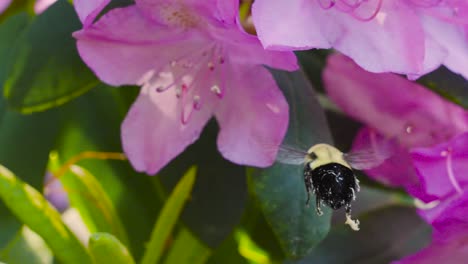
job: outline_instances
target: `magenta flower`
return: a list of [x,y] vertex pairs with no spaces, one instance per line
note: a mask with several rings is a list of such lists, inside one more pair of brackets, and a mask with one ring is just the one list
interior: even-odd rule
[[433,228],[432,241],[429,246],[413,255],[405,258],[399,261],[393,262],[393,264],[428,264],[451,263],[465,263],[468,258],[468,242],[467,238],[468,228],[468,193],[465,193],[462,197],[451,204],[440,215],[433,223]]
[[468,2],[459,0],[319,0],[299,1],[277,0],[256,0],[253,5],[252,14],[258,35],[266,49],[287,50],[318,48],[334,48],[353,59],[358,64],[370,72],[395,72],[417,77],[434,69],[443,64],[455,72],[459,73],[468,78],[468,46],[466,33],[464,29],[468,24]]
[[10,5],[12,0],[0,0],[0,14],[7,9],[9,5]]
[[396,153],[379,167],[366,171],[369,176],[388,185],[403,187],[413,196],[427,203],[437,201],[441,204],[432,210],[419,212],[429,223],[454,199],[458,197],[468,185],[468,175],[462,173],[467,170],[468,138],[468,112],[460,107],[447,101],[423,87],[404,78],[390,73],[375,74],[363,70],[349,59],[341,55],[332,55],[329,59],[323,76],[327,91],[331,98],[346,113],[367,125],[355,138],[353,149],[373,148],[378,153],[380,147],[385,145],[382,140],[395,137],[399,142]]
[[74,33],[80,55],[101,80],[112,85],[138,84],[142,86],[140,94],[130,110],[123,124],[121,133],[124,150],[136,170],[154,174],[199,137],[202,128],[213,115],[221,127],[217,141],[219,150],[224,157],[236,163],[263,167],[271,165],[275,158],[276,152],[264,148],[265,142],[278,147],[284,136],[288,122],[288,105],[270,73],[262,65],[287,70],[296,70],[298,66],[294,54],[290,52],[265,51],[257,38],[244,32],[238,20],[238,1],[211,0],[207,1],[189,1],[137,0],[135,5],[111,10],[94,24],[87,24],[90,12],[84,12],[80,17],[86,28]]

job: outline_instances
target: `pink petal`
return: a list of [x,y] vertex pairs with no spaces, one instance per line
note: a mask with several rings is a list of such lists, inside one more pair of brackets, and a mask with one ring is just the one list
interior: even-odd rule
[[421,181],[425,184],[427,194],[437,196],[440,200],[452,195],[461,195],[465,189],[468,191],[468,162],[468,132],[458,136],[447,142],[428,148],[413,148],[411,151],[411,156],[414,166]]
[[334,55],[329,57],[327,65],[323,75],[325,87],[330,97],[345,112],[360,121],[374,128],[388,138],[397,138],[405,148],[416,146],[428,146],[443,142],[464,131],[468,130],[468,114],[462,108],[447,101],[423,87],[400,76],[388,73],[376,74],[363,70],[349,59],[341,55]]
[[243,65],[265,65],[273,68],[291,71],[297,70],[299,67],[297,59],[294,53],[289,51],[275,51],[265,50],[257,37],[244,32],[240,25],[235,25],[234,27],[228,28],[213,29],[210,34],[216,39],[224,43],[224,48],[229,54],[231,63]]
[[362,67],[369,71],[380,72],[416,73],[421,71],[424,57],[424,32],[416,13],[402,1],[384,1],[378,15],[370,21],[364,22],[357,19],[346,12],[340,11],[336,8],[324,9],[316,1],[256,0],[253,7],[253,17],[259,37],[265,47],[270,49],[289,49],[326,48],[332,47],[349,56]]
[[7,9],[9,5],[10,5],[12,0],[0,0],[0,14]]
[[260,40],[265,48],[279,50],[290,50],[316,48],[328,48],[331,46],[326,36],[322,34],[320,27],[326,24],[326,22],[320,23],[318,15],[320,11],[318,6],[311,1],[265,0],[257,0],[253,3],[252,10],[252,15],[255,27]]
[[111,1],[109,0],[74,0],[73,4],[74,4],[76,12],[77,12],[79,17],[85,28],[92,24],[94,20],[97,16],[104,8]]
[[[463,27],[456,25],[446,23],[430,16],[422,16],[421,20],[429,39],[426,42],[434,42],[440,47],[426,47],[425,69],[422,74],[426,73],[434,69],[443,64],[454,72],[462,75],[468,79],[468,41],[463,30]],[[445,52],[445,56],[441,56],[439,49]]]
[[393,262],[395,264],[428,264],[451,263],[465,263],[468,258],[468,241],[466,235],[468,231],[468,195],[465,194],[458,200],[450,205],[438,218],[433,224],[434,228],[433,239],[432,243],[426,248],[411,256],[405,258],[399,261]]
[[[235,1],[217,0],[217,6],[219,14],[219,18],[226,22],[230,24],[235,23],[238,18],[239,14],[239,1]],[[203,2],[207,2],[209,1],[205,1]]]
[[[368,176],[375,180],[387,185],[394,187],[403,187],[407,192],[425,202],[431,202],[437,198],[426,194],[424,182],[420,182],[412,165],[410,156],[407,149],[401,146],[395,146],[393,155],[379,166],[365,171]],[[381,152],[380,148],[385,145],[394,142],[376,132],[376,130],[367,127],[360,130],[353,142],[352,151],[367,151],[371,150],[377,153]]]
[[58,0],[36,0],[34,7],[34,10],[36,14],[39,14],[43,12],[49,7],[57,1]]
[[147,17],[161,24],[171,26],[180,22],[184,23],[188,21],[211,20],[211,24],[215,20],[219,22],[231,24],[235,23],[238,13],[238,1],[212,0],[203,0],[205,1],[193,0],[176,1],[168,0],[135,0],[136,4]]
[[[270,73],[264,68],[260,66],[255,66],[251,67],[243,67],[235,70],[239,73],[232,76],[228,81],[229,85],[224,98],[215,113],[217,119],[220,126],[220,132],[218,138],[218,148],[224,157],[235,163],[264,167],[271,165],[275,161],[276,151],[271,151],[271,147],[276,147],[280,145],[286,132],[288,121],[288,106],[286,101]],[[269,148],[265,147],[268,144]]]
[[[138,171],[150,174],[155,174],[170,161],[179,154],[189,145],[198,139],[203,127],[212,115],[214,102],[205,100],[202,107],[199,111],[194,111],[190,119],[186,125],[181,122],[182,108],[182,100],[176,97],[176,90],[173,88],[161,93],[156,92],[154,88],[144,86],[141,90],[140,94],[129,111],[121,127],[121,133],[123,149],[134,168]],[[161,85],[167,85],[171,80],[160,79]],[[208,98],[209,94],[200,94],[202,100]],[[201,89],[201,91],[205,91],[209,89]]]
[[[461,233],[456,235],[445,241],[440,240],[436,240],[432,242],[429,246],[415,254],[411,256],[405,258],[399,261],[392,262],[392,264],[433,264],[448,263],[452,264],[465,263],[468,258],[468,243],[466,243],[466,236]],[[468,230],[464,229],[463,232],[467,232]]]
[[[81,57],[100,79],[111,85],[136,84],[149,70],[160,69],[171,61],[183,55],[189,55],[191,51],[198,50],[205,46],[206,42],[201,42],[193,39],[189,33],[181,35],[179,31],[173,31],[155,24],[144,18],[138,8],[133,6],[123,8],[113,9],[94,24],[89,27],[77,32],[73,35],[77,40],[77,46]],[[187,44],[186,39],[190,39],[190,44]],[[187,46],[192,48],[187,50]]]

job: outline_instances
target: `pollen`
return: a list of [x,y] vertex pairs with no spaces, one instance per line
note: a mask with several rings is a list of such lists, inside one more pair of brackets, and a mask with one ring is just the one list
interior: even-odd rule
[[181,4],[174,3],[172,4],[164,4],[160,6],[159,12],[159,16],[165,24],[186,29],[195,27],[199,23],[199,18],[193,15],[193,13]]

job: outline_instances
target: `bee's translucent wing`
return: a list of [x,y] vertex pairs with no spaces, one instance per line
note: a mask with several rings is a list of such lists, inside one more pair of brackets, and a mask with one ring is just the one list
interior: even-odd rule
[[386,141],[381,141],[378,147],[371,148],[371,147],[357,151],[350,152],[343,155],[344,159],[350,164],[352,168],[360,170],[372,169],[382,164],[386,160],[392,156],[396,152],[397,146],[395,140],[388,140]]
[[292,146],[286,145],[281,145],[278,150],[276,161],[281,163],[295,165],[299,165],[303,163],[307,154],[307,152],[305,151]]

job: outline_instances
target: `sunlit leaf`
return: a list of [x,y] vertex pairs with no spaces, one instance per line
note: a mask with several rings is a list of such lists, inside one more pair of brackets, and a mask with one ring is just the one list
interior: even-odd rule
[[70,172],[60,177],[60,179],[67,193],[71,203],[71,206],[77,208],[84,221],[92,233],[97,232],[107,232],[114,235],[125,244],[128,244],[128,238],[125,230],[119,218],[111,201],[106,192],[101,185],[91,173],[85,169],[74,164],[70,169]]
[[80,95],[94,87],[99,83],[95,76],[82,61],[77,52],[76,43],[71,34],[81,28],[81,24],[71,4],[65,0],[59,0],[40,15],[35,18],[21,34],[13,51],[14,56],[9,56],[10,61],[14,59],[14,63],[6,62],[10,67],[3,91],[10,107],[25,113],[40,111],[62,104]]
[[166,264],[178,264],[183,263],[198,264],[204,264],[211,254],[211,250],[198,239],[189,231],[185,228],[182,228],[177,235],[175,239],[172,243],[170,249],[166,258],[164,262]]
[[18,219],[43,238],[59,260],[65,263],[92,263],[89,255],[86,250],[76,237],[62,221],[59,213],[47,201],[39,192],[16,177],[12,172],[0,165],[0,196],[3,201]]
[[134,264],[135,262],[127,248],[115,237],[110,234],[104,233],[95,233],[90,236],[88,247],[95,264],[107,263],[120,264]]
[[[331,213],[329,209],[325,208],[324,215],[318,217],[313,206],[309,208],[305,205],[307,196],[303,179],[303,167],[276,163],[272,167],[265,169],[250,169],[249,187],[257,198],[259,205],[277,237],[286,255],[295,259],[305,255],[325,237],[329,230]],[[288,131],[284,142],[306,150],[311,146],[318,143],[331,143],[331,138],[324,114],[314,95],[313,89],[301,71],[293,73],[274,71],[274,76],[286,97],[290,106],[290,117]],[[314,198],[310,204],[315,205]]]
[[45,243],[42,238],[28,228],[24,226],[17,235],[11,242],[0,254],[0,260],[4,261],[10,264],[21,264],[25,263],[32,264],[53,264],[53,257],[52,253]]
[[195,180],[196,172],[196,168],[192,167],[183,177],[176,186],[167,200],[159,215],[152,232],[151,237],[141,263],[144,264],[149,264],[158,263],[159,260],[163,253],[166,242],[174,227],[177,222],[179,217],[186,202],[190,195]]

